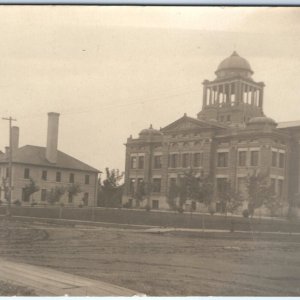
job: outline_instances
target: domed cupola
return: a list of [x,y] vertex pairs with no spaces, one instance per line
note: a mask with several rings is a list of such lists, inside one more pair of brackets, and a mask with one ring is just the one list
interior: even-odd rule
[[233,77],[238,76],[247,78],[251,78],[251,76],[253,72],[250,65],[248,61],[240,56],[238,54],[235,50],[231,56],[230,56],[222,61],[219,65],[215,73],[216,74],[218,78]]
[[219,65],[216,72],[217,78],[211,81],[207,80],[203,80],[203,96],[202,109],[198,114],[198,118],[206,120],[215,119],[219,122],[224,123],[227,125],[239,125],[244,126],[251,118],[264,116],[263,111],[263,99],[264,83],[255,81],[251,78],[253,71],[248,61],[240,56],[234,51],[232,55],[223,60]]
[[158,130],[157,130],[152,127],[152,123],[149,128],[145,129],[144,129],[139,133],[140,137],[156,136],[160,136],[163,134]]

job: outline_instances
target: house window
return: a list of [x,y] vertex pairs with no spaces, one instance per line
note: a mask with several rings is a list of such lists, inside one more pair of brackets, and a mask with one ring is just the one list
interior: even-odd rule
[[200,167],[202,163],[201,162],[201,153],[194,153],[193,158],[193,166],[196,167]]
[[276,192],[276,179],[272,178],[271,179],[271,185],[272,193],[275,194]]
[[283,193],[283,180],[282,179],[278,179],[278,196],[281,197],[282,197]]
[[224,194],[227,190],[228,186],[228,182],[227,178],[217,178],[217,190],[219,195],[220,195]]
[[72,203],[73,201],[73,197],[72,193],[69,192],[68,195],[68,203]]
[[87,192],[85,192],[82,201],[83,199],[83,203],[86,207],[88,205],[89,195],[89,193]]
[[245,151],[239,151],[238,154],[238,164],[241,168],[242,167],[246,166],[246,156],[247,152]]
[[161,178],[154,178],[153,181],[153,189],[152,189],[154,193],[160,193],[161,191]]
[[273,151],[272,152],[272,167],[277,167],[277,152]]
[[47,190],[45,189],[41,189],[41,201],[46,201],[47,197]]
[[228,167],[228,152],[221,152],[219,154],[218,152],[218,157],[217,164],[218,162],[217,166],[220,167]]
[[177,167],[178,159],[178,154],[171,154],[169,157],[169,164],[170,168],[175,168]]
[[137,157],[131,157],[131,164],[130,162],[131,169],[136,169],[137,167]]
[[175,187],[176,185],[176,178],[170,178],[169,181],[169,187],[172,187],[170,186]]
[[30,171],[29,168],[25,168],[24,171],[24,177],[25,179],[29,179],[30,175]]
[[227,115],[227,121],[230,122],[231,120],[231,116],[229,115]]
[[189,165],[189,153],[183,153],[182,156],[182,166],[183,168],[187,168]]
[[144,156],[139,156],[138,159],[138,168],[140,169],[144,169]]
[[74,173],[70,173],[69,177],[69,181],[70,183],[74,183]]
[[10,177],[9,176],[9,168],[6,168],[6,178]]
[[25,202],[29,202],[30,198],[29,194],[28,193],[26,188],[22,188],[22,201]]
[[159,209],[159,200],[152,200],[152,209]]
[[135,191],[135,179],[131,178],[133,179],[130,179],[129,186],[129,191],[131,195],[134,195]]
[[220,122],[224,122],[224,116],[221,116],[220,118]]
[[251,151],[251,155],[250,164],[252,166],[258,166],[259,154],[259,152],[257,151]]
[[162,156],[160,155],[155,155],[154,158],[154,169],[160,169],[162,166]]
[[279,168],[284,168],[284,153],[279,153]]
[[42,172],[42,180],[47,180],[47,172],[48,171],[44,170]]
[[56,182],[61,182],[61,172],[56,172]]
[[85,175],[85,184],[89,184],[90,178],[90,176],[89,175]]

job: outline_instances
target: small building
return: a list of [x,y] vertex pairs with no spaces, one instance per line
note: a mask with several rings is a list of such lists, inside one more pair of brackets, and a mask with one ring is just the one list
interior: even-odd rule
[[[169,189],[172,183],[178,181],[178,176],[191,168],[200,175],[209,176],[213,179],[214,193],[214,200],[217,212],[221,210],[220,199],[225,183],[229,181],[233,188],[241,194],[245,195],[247,176],[257,171],[269,174],[269,180],[273,187],[283,206],[288,206],[288,202],[300,192],[300,122],[287,122],[278,124],[272,119],[266,116],[263,111],[264,95],[264,83],[255,81],[252,77],[254,73],[248,61],[235,52],[230,56],[222,61],[215,72],[216,76],[214,80],[203,80],[203,91],[202,110],[197,114],[197,118],[190,117],[185,114],[179,119],[159,130],[152,127],[142,130],[137,138],[128,137],[126,145],[125,183],[125,192],[123,198],[123,204],[135,206],[135,195],[140,183],[145,182],[150,183],[152,187],[151,195],[148,201],[153,209],[169,209],[167,198]],[[201,205],[197,204],[196,210],[201,210]]]
[[[97,190],[98,170],[88,165],[57,149],[58,141],[59,117],[59,113],[50,112],[48,115],[48,120],[47,143],[46,147],[42,147],[30,145],[19,147],[19,127],[12,127],[12,203],[19,201],[23,205],[35,203],[38,204],[48,204],[49,197],[49,193],[57,189],[65,190],[59,202],[69,206],[79,206],[83,205],[90,206],[95,206],[97,199]],[[2,202],[7,201],[4,186],[8,184],[9,168],[8,170],[9,150],[7,146],[5,153],[0,154],[0,175],[2,180],[1,185],[2,186],[0,198]],[[38,191],[29,196],[25,189],[30,185],[31,179],[39,189]],[[71,186],[80,191],[75,196],[71,191]]]

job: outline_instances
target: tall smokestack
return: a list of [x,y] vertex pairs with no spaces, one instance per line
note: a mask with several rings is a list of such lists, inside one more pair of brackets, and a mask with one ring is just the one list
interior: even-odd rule
[[48,124],[47,137],[46,158],[49,162],[54,163],[56,163],[57,157],[58,134],[59,122],[59,113],[52,112],[48,112]]
[[11,129],[12,146],[12,151],[14,154],[14,151],[18,149],[19,145],[19,127],[13,126]]

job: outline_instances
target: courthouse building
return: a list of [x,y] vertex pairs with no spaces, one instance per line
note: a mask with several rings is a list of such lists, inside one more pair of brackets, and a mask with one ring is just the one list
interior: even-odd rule
[[[256,171],[268,172],[274,191],[284,205],[299,193],[300,179],[300,121],[278,123],[264,114],[264,83],[255,81],[253,77],[253,71],[248,61],[234,52],[231,56],[222,61],[215,72],[216,76],[214,80],[203,80],[203,92],[202,109],[197,115],[196,119],[185,114],[179,119],[159,130],[152,128],[142,130],[137,138],[128,137],[126,145],[125,188],[123,204],[135,206],[134,196],[140,182],[151,182],[152,188],[150,202],[152,209],[168,209],[167,198],[169,187],[172,181],[177,181],[178,176],[191,168],[200,175],[209,175],[213,178],[214,190],[214,202],[218,211],[220,199],[219,195],[228,180],[246,201],[245,189],[247,176]],[[202,206],[197,204],[197,211]]]

